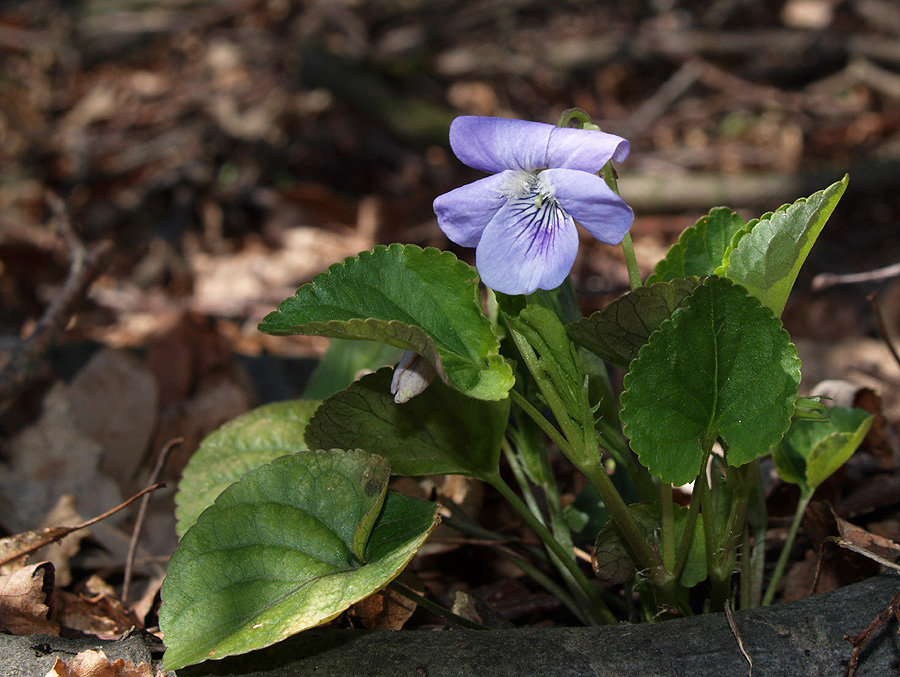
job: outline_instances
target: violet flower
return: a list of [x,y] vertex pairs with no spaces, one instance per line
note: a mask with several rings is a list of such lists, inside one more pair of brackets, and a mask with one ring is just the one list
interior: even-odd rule
[[450,126],[450,144],[457,157],[469,167],[495,173],[440,196],[433,203],[439,226],[453,243],[476,248],[476,266],[483,282],[492,289],[507,294],[529,294],[538,289],[554,289],[564,282],[574,263],[578,246],[577,222],[595,238],[608,244],[619,244],[634,221],[632,210],[597,174],[609,160],[624,161],[630,150],[627,140],[601,131],[558,127],[549,124],[491,117],[465,116],[456,118]]

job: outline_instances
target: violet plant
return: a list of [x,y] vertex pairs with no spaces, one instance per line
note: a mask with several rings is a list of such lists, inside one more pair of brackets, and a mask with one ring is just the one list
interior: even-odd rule
[[[642,284],[628,231],[634,216],[618,191],[613,163],[627,159],[628,141],[599,130],[581,110],[571,110],[555,125],[494,118],[459,117],[450,128],[451,147],[462,162],[492,175],[436,198],[438,224],[453,242],[476,249],[476,270],[448,252],[400,244],[381,246],[332,266],[266,317],[259,329],[273,335],[310,334],[376,343],[333,342],[304,399],[265,405],[227,424],[207,438],[186,469],[176,497],[179,547],[169,563],[160,618],[169,669],[258,649],[334,618],[348,607],[388,585],[431,609],[435,604],[392,581],[412,559],[439,521],[438,505],[389,490],[390,475],[466,475],[491,485],[522,517],[544,544],[543,552],[504,555],[551,592],[584,624],[657,619],[771,602],[803,512],[817,486],[854,453],[873,417],[799,396],[800,360],[779,318],[802,264],[845,189],[848,179],[748,222],[727,207],[716,207],[685,232]],[[590,317],[581,317],[569,275],[578,247],[577,223],[605,244],[622,244],[632,289]],[[802,498],[788,542],[765,587],[765,511],[759,462],[771,454],[782,479],[800,485]],[[590,481],[590,490],[564,509],[549,457],[559,451]],[[572,543],[594,527],[593,573],[576,561]],[[495,538],[450,507],[456,528]],[[689,508],[673,501],[673,487],[693,483]],[[358,370],[401,358],[399,364],[353,379]],[[611,386],[610,365],[625,372],[620,394]],[[475,624],[443,611],[457,625]]]

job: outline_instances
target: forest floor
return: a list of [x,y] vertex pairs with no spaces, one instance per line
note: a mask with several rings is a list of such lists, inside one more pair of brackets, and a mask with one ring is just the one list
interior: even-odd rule
[[[305,376],[328,343],[316,337],[268,337],[255,328],[264,315],[328,265],[378,244],[401,242],[448,249],[472,263],[473,253],[446,241],[430,208],[434,197],[480,176],[457,161],[447,145],[448,124],[458,114],[495,115],[553,123],[564,109],[580,106],[603,128],[631,140],[631,157],[619,167],[619,190],[636,212],[632,236],[645,277],[679,234],[713,206],[727,204],[749,219],[819,190],[849,172],[850,186],[809,258],[782,319],[803,358],[804,393],[828,378],[844,381],[839,390],[879,417],[860,453],[816,494],[839,516],[888,541],[900,541],[900,370],[885,339],[900,343],[900,277],[872,273],[900,262],[900,8],[890,0],[642,1],[614,3],[526,0],[163,0],[42,0],[5,3],[0,11],[0,435],[0,537],[43,526],[74,524],[104,512],[148,485],[161,448],[181,437],[160,477],[169,486],[153,494],[134,565],[125,566],[136,510],[123,511],[43,557],[54,562],[57,609],[26,632],[68,629],[112,638],[133,625],[153,627],[166,560],[176,546],[171,498],[181,471],[205,434],[263,401],[300,396]],[[554,602],[493,560],[481,565],[484,548],[456,543],[447,553],[424,555],[415,572],[438,599],[460,586],[476,590],[513,623],[536,625]],[[587,314],[629,288],[622,253],[584,236],[572,276]],[[836,527],[823,503],[810,517],[780,598],[804,597],[821,541]],[[829,566],[818,590],[834,588],[878,571],[861,556],[845,552]],[[791,488],[774,485],[770,511],[790,516]],[[495,514],[488,495],[481,509],[495,527],[519,528],[511,515]],[[771,532],[774,552],[788,525],[776,521]],[[410,623],[435,623],[424,612]]]

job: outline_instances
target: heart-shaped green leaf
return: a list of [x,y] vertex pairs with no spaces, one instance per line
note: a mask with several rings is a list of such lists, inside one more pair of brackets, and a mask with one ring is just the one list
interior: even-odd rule
[[218,495],[247,472],[284,455],[306,449],[304,435],[307,423],[320,402],[312,400],[293,400],[264,405],[233,419],[206,437],[185,468],[175,496],[177,521],[176,532],[180,538],[196,521],[201,512],[212,504]]
[[697,277],[687,277],[643,286],[625,294],[590,316],[568,324],[566,328],[571,339],[608,362],[624,368],[636,357],[639,350],[664,320],[668,319],[700,282]]
[[395,404],[389,389],[392,373],[391,368],[384,368],[373,374],[367,375],[344,390],[325,400],[312,419],[306,433],[307,444],[315,448],[361,448],[388,458],[393,473],[401,475],[458,474],[486,478],[494,475],[497,471],[502,441],[508,421],[510,401],[486,402],[467,397],[436,380],[423,392],[402,405]]
[[405,567],[437,523],[436,505],[386,491],[390,468],[384,459],[359,451],[300,452],[259,467],[225,490],[188,531],[171,559],[161,594],[163,601],[159,620],[166,639],[165,669],[175,669],[205,660],[222,658],[268,646],[291,635],[330,620],[352,604],[383,588]]
[[774,212],[763,216],[725,255],[723,265],[716,271],[716,275],[724,275],[743,286],[772,310],[776,316],[780,316],[800,269],[813,245],[848,185],[849,177],[845,175],[843,179],[807,198],[801,198],[791,205],[785,205]]
[[722,264],[724,255],[731,243],[733,236],[745,227],[744,219],[727,207],[717,207],[684,231],[662,260],[658,262],[652,275],[647,279],[646,284],[650,285],[658,282],[693,276],[709,276]]
[[773,454],[779,475],[785,481],[797,484],[811,492],[846,462],[862,441],[873,423],[874,416],[863,410],[855,408],[836,407],[829,410],[829,418],[822,420],[794,420],[784,438],[774,447]]
[[742,288],[723,278],[711,277],[699,285],[640,351],[624,381],[625,389],[621,397],[623,428],[642,464],[662,480],[679,486],[693,480],[699,474],[702,457],[701,443],[722,437],[728,445],[727,463],[736,467],[768,452],[789,427],[800,379],[800,363],[796,350],[777,318]]
[[471,397],[487,400],[504,399],[514,382],[511,367],[499,353],[499,339],[482,311],[476,271],[450,253],[431,248],[423,249],[413,245],[394,244],[377,248],[334,265],[297,290],[296,295],[282,302],[277,311],[269,314],[259,326],[262,331],[275,335],[312,334],[337,338],[376,340],[417,353],[428,360],[447,384]]

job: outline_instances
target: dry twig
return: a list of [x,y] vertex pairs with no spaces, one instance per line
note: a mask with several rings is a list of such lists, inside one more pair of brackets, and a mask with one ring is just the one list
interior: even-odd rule
[[[132,532],[127,553],[124,572],[123,586],[121,598],[124,605],[127,601],[132,575],[134,558],[140,534],[145,518],[151,494],[146,493],[142,499]],[[158,457],[149,481],[152,486],[156,484],[172,449],[183,442],[183,438],[174,438],[165,444]]]
[[7,405],[34,379],[40,362],[44,355],[60,336],[82,300],[88,287],[105,267],[112,248],[111,241],[102,241],[88,248],[83,245],[73,230],[65,205],[59,197],[51,193],[47,197],[47,202],[52,212],[58,231],[69,251],[70,265],[68,276],[62,288],[46,309],[30,336],[17,347],[0,374],[0,407]]

